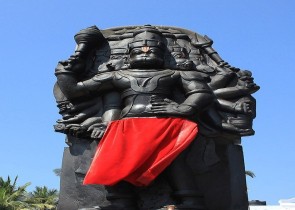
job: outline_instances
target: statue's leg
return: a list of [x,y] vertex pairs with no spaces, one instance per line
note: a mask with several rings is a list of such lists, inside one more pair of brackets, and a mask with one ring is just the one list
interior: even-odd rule
[[135,194],[133,190],[133,186],[130,184],[126,182],[123,181],[113,186],[106,186],[107,193],[106,197],[109,202],[110,200],[111,205],[103,208],[101,209],[110,209],[115,210],[113,209],[124,210],[136,210],[138,209],[137,204],[137,202]]
[[187,149],[178,156],[166,170],[167,177],[171,186],[174,191],[174,196],[177,201],[179,201],[179,205],[177,205],[177,209],[188,209],[186,208],[200,210],[206,209],[204,207],[204,198],[200,192],[196,183],[195,180],[194,174],[192,170],[186,162],[186,156],[189,150]]

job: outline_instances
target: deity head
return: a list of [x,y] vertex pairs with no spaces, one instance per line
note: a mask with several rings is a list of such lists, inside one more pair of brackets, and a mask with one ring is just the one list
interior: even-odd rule
[[237,72],[238,78],[238,85],[247,87],[249,92],[249,94],[251,94],[259,90],[260,89],[260,85],[259,87],[254,81],[254,78],[252,76],[252,72],[248,70],[239,70],[241,71]]
[[175,59],[176,65],[176,69],[188,70],[192,69],[193,65],[193,62],[189,59],[189,55],[186,49],[182,47],[176,45],[171,48],[171,54],[174,59]]
[[78,32],[74,37],[75,40],[77,44],[77,49],[76,47],[75,53],[79,55],[81,57],[86,57],[90,51],[98,47],[101,43],[105,41],[105,40],[102,34],[99,29],[95,26],[91,26]]
[[106,65],[107,66],[109,71],[117,70],[127,68],[125,62],[127,58],[127,53],[126,55],[127,50],[126,48],[122,48],[118,47],[119,48],[115,48],[111,49],[111,52],[109,60]]
[[163,68],[164,62],[165,44],[163,43],[162,34],[157,30],[153,28],[149,27],[144,28],[139,30],[134,33],[134,37],[132,41],[128,44],[129,50],[129,63],[131,68],[145,69],[149,69],[153,68],[157,69],[159,68]]
[[248,70],[241,70],[237,72],[237,74],[240,82],[241,81],[243,83],[253,83],[254,79],[252,76],[252,72]]

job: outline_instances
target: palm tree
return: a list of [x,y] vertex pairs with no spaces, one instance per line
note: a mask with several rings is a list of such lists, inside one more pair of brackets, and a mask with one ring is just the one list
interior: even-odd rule
[[245,174],[251,177],[252,178],[256,177],[256,175],[254,174],[255,173],[249,170],[247,170],[246,169]]
[[31,194],[30,192],[30,197],[26,202],[30,204],[32,208],[39,210],[52,210],[56,209],[56,205],[58,198],[58,191],[54,189],[51,190],[49,189],[45,186],[41,187],[36,187],[35,192],[34,190]]
[[0,178],[0,210],[17,210],[24,209],[29,206],[28,205],[24,200],[25,200],[26,194],[26,189],[30,184],[31,183],[26,183],[25,185],[18,187],[16,187],[16,183],[18,178],[17,176],[12,183],[10,178],[9,175],[6,181],[1,177]]
[[52,171],[54,172],[56,176],[61,176],[61,168],[57,168]]

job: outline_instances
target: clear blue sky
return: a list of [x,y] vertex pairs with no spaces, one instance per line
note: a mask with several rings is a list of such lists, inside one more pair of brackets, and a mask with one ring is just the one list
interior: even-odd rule
[[54,132],[52,126],[59,117],[52,91],[52,87],[55,81],[54,69],[58,61],[66,58],[73,52],[75,45],[73,37],[79,30],[89,26],[96,25],[101,29],[118,26],[147,24],[176,26],[186,28],[209,36],[215,41],[213,46],[225,60],[234,66],[251,70],[257,83],[261,86],[261,90],[255,94],[257,101],[257,116],[254,126],[257,135],[243,139],[246,168],[255,172],[256,178],[248,178],[249,198],[265,200],[270,204],[277,204],[278,199],[295,197],[295,173],[294,102],[295,70],[294,66],[295,56],[295,0],[252,0],[242,1],[230,0],[226,1],[214,0],[201,1],[197,0],[178,1],[174,0],[166,1],[152,0],[146,1],[134,0],[122,1],[118,0],[106,1],[89,0],[85,1],[75,0],[67,1],[49,0],[51,1],[39,0],[22,1],[12,0],[1,0],[0,5],[0,64],[1,72],[0,83],[1,87],[0,96],[1,123],[0,142],[0,177],[19,175],[19,185],[31,181],[30,191],[36,186],[46,185],[52,188],[59,188],[59,178],[55,176],[52,170],[61,166],[64,143],[64,135]]

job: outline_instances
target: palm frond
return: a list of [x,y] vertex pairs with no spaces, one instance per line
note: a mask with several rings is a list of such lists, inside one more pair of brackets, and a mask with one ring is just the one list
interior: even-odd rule
[[247,170],[246,169],[245,174],[251,177],[252,178],[256,177],[256,174],[255,176],[254,172]]

